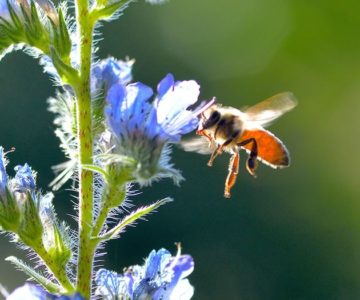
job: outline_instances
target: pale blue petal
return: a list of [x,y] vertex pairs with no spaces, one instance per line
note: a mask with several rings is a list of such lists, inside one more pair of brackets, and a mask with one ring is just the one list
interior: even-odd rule
[[8,180],[5,165],[5,159],[3,149],[4,148],[0,146],[0,196],[3,195],[4,195]]
[[158,97],[161,98],[163,97],[165,93],[167,93],[169,89],[173,87],[174,83],[174,78],[172,74],[170,73],[169,72],[159,83],[157,89],[158,93]]

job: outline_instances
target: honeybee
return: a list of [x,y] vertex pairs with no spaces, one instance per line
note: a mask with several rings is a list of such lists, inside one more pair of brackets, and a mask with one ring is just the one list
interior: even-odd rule
[[249,155],[246,164],[246,169],[252,176],[256,177],[255,171],[258,165],[257,160],[275,169],[286,167],[290,165],[290,158],[289,153],[283,142],[270,132],[263,128],[267,126],[273,121],[296,106],[297,102],[294,95],[290,92],[284,92],[271,97],[257,104],[242,111],[236,108],[223,106],[215,103],[214,99],[208,104],[206,109],[201,114],[198,128],[196,134],[202,137],[183,142],[182,147],[187,151],[194,151],[203,154],[211,154],[208,166],[212,166],[216,157],[225,151],[231,154],[227,177],[225,182],[224,197],[231,198],[231,189],[235,184],[239,168],[239,153],[240,149],[244,149]]

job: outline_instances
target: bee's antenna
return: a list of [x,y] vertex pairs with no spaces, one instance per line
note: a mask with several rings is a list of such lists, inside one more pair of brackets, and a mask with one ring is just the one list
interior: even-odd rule
[[209,108],[216,103],[216,99],[214,96],[210,101],[206,103],[204,100],[200,105],[194,112],[195,115],[197,116],[201,114]]

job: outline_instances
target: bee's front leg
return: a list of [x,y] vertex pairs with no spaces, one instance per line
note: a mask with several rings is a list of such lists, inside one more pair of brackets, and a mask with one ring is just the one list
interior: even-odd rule
[[216,149],[215,149],[211,155],[211,156],[207,164],[207,165],[211,167],[213,164],[213,162],[218,155],[222,153],[222,149],[223,145],[218,145]]
[[212,166],[215,159],[219,154],[222,154],[223,150],[224,147],[227,146],[234,140],[232,136],[231,138],[227,140],[222,144],[217,146],[217,147],[213,152],[208,163],[208,166]]
[[226,198],[230,198],[231,196],[230,190],[235,184],[238,172],[239,166],[239,153],[237,152],[235,153],[234,153],[230,159],[229,167],[228,171],[229,170],[225,183],[224,197]]

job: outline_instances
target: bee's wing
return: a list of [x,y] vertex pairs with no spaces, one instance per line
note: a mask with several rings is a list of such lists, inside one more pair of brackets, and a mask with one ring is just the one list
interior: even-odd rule
[[293,93],[289,92],[284,92],[275,95],[251,107],[247,108],[244,112],[246,116],[246,122],[249,127],[266,126],[279,117],[292,109],[297,105],[297,101]]
[[216,149],[216,145],[215,142],[210,142],[207,138],[203,137],[195,137],[193,138],[185,139],[180,142],[180,147],[184,150],[190,152],[196,152],[200,154],[204,154],[205,155],[210,154]]

